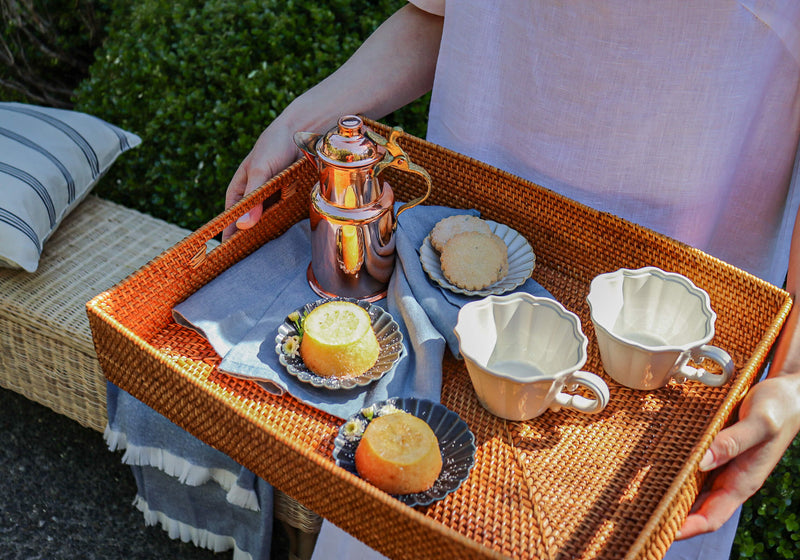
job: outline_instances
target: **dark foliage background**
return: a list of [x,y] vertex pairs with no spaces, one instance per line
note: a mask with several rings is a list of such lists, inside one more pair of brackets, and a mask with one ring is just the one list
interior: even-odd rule
[[[96,194],[189,228],[198,227],[222,211],[224,191],[234,171],[263,129],[293,98],[335,70],[388,15],[404,4],[404,0],[259,0],[140,0],[0,0],[3,27],[0,31],[0,98],[87,111],[141,135],[144,144],[120,158],[97,188]],[[798,437],[762,489],[745,504],[731,558],[775,559],[800,557],[800,441]],[[384,119],[387,124],[400,125],[413,134],[425,136],[428,101],[428,96]]]
[[[77,109],[97,115],[142,136],[142,145],[119,160],[97,193],[193,230],[223,210],[224,192],[231,177],[263,129],[297,96],[336,69],[389,14],[403,3],[396,0],[330,0],[322,3],[285,0],[217,0],[209,2],[144,0],[111,15],[108,36],[89,72],[74,94]],[[425,99],[385,121],[404,126],[409,132],[424,134],[427,103]]]
[[69,108],[72,104],[71,98],[73,91],[86,76],[95,51],[105,36],[104,25],[110,12],[109,5],[91,0],[53,0],[45,1],[23,0],[0,0],[0,16],[4,25],[0,34],[0,93],[5,101],[23,101],[56,107]]

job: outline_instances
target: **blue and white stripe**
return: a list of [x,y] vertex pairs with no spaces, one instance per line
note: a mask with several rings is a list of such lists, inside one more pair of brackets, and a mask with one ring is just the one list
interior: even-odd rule
[[99,159],[94,149],[88,141],[77,131],[65,122],[47,113],[25,105],[5,105],[1,109],[27,115],[31,117],[35,118],[52,126],[70,138],[82,152],[92,173],[92,178],[95,179],[100,175],[100,168]]
[[66,183],[68,195],[68,202],[71,203],[75,200],[76,194],[75,180],[70,172],[64,164],[54,155],[40,145],[32,141],[24,136],[6,128],[0,127],[0,135],[4,136],[39,153],[56,166],[64,178]]
[[78,205],[121,153],[141,143],[139,137],[92,115],[78,112],[11,102],[0,102],[0,261],[5,266],[17,266],[31,272],[36,270],[45,243],[64,217]]
[[10,211],[0,207],[0,223],[4,223],[9,225],[20,232],[31,240],[31,241],[36,248],[38,254],[41,254],[42,247],[42,243],[39,237],[33,228],[24,220]]
[[55,226],[57,221],[55,206],[48,190],[38,179],[29,173],[23,170],[0,161],[0,172],[13,177],[21,181],[30,187],[41,201],[47,213],[51,228]]

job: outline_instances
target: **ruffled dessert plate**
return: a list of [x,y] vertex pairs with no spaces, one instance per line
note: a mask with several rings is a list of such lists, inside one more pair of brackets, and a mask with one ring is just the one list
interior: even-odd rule
[[510,227],[490,220],[485,220],[493,233],[502,239],[508,248],[508,258],[509,270],[505,277],[485,288],[478,290],[467,290],[454,285],[449,282],[442,272],[439,252],[431,245],[430,236],[426,236],[420,248],[420,260],[423,268],[432,281],[441,287],[455,293],[473,296],[499,295],[514,290],[530,278],[535,266],[536,258],[531,246],[526,238]]
[[464,421],[454,412],[439,403],[424,399],[408,398],[393,398],[375,404],[350,417],[340,428],[334,443],[333,457],[337,465],[358,476],[355,464],[355,453],[364,430],[373,418],[399,409],[410,413],[426,421],[432,429],[438,440],[443,462],[442,471],[433,486],[424,492],[393,496],[408,506],[425,506],[442,499],[459,488],[468,477],[473,466],[476,448],[474,436]]
[[376,363],[362,375],[355,377],[328,377],[317,375],[306,366],[299,352],[287,353],[285,347],[288,339],[299,334],[294,323],[288,318],[279,326],[275,341],[275,350],[279,357],[280,362],[290,374],[302,382],[320,388],[335,390],[349,389],[366,386],[382,377],[395,368],[403,353],[403,336],[398,324],[389,313],[381,307],[362,300],[350,298],[328,298],[315,301],[295,310],[301,317],[307,315],[310,311],[326,302],[337,300],[350,301],[367,310],[370,316],[372,326],[379,344],[379,353]]

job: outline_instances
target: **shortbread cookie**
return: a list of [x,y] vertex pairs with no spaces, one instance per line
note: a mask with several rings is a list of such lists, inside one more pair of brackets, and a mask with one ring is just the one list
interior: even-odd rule
[[441,268],[446,279],[454,285],[467,290],[479,290],[487,287],[501,279],[508,273],[508,261],[507,248],[503,240],[493,233],[484,233],[471,231],[460,233],[454,236],[445,244],[441,253]]
[[449,239],[458,234],[469,231],[483,232],[488,234],[492,232],[487,222],[475,216],[469,215],[454,215],[443,219],[438,222],[431,231],[430,238],[431,244],[437,251],[441,252]]

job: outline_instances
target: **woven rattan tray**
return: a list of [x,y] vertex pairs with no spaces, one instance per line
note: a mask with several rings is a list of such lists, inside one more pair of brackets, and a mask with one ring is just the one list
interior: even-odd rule
[[[89,301],[88,310],[97,352],[106,377],[208,443],[225,452],[297,500],[392,558],[662,558],[703,483],[696,466],[714,435],[722,428],[762,367],[792,303],[787,293],[705,254],[604,213],[593,211],[530,183],[411,136],[399,140],[414,161],[429,170],[435,187],[428,203],[479,209],[484,217],[510,225],[527,237],[538,257],[534,277],[580,318],[591,345],[586,369],[603,374],[585,299],[591,279],[600,272],[651,265],[686,275],[708,292],[718,317],[715,344],[730,352],[738,366],[733,380],[717,390],[694,383],[674,384],[654,392],[634,392],[609,381],[612,402],[600,415],[588,417],[562,410],[527,422],[506,422],[489,415],[478,403],[462,362],[445,356],[442,402],[464,418],[477,438],[476,465],[459,491],[427,507],[410,508],[334,465],[331,454],[339,420],[290,397],[272,397],[253,383],[228,377],[215,369],[220,359],[203,338],[173,323],[171,308],[227,268],[307,216],[310,188],[317,178],[311,164],[298,162],[238,205],[224,213],[112,289]],[[205,243],[257,203],[268,208],[259,225],[208,253]],[[424,186],[413,175],[388,172],[387,176],[400,200],[420,195]]]

